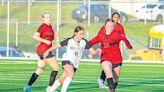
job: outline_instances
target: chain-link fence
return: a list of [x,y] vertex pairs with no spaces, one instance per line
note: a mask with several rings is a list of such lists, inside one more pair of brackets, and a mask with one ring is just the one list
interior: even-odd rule
[[[37,56],[35,50],[39,42],[32,39],[34,33],[42,22],[41,21],[41,14],[46,11],[50,12],[52,16],[52,26],[55,31],[59,31],[58,39],[59,40],[55,39],[54,44],[61,41],[65,38],[72,36],[74,28],[78,25],[80,25],[84,27],[86,31],[85,38],[90,39],[94,37],[104,23],[106,19],[110,17],[113,12],[119,12],[121,16],[120,18],[120,22],[124,26],[126,34],[128,39],[133,45],[133,50],[129,50],[125,49],[124,44],[120,45],[124,60],[132,59],[135,60],[155,60],[159,61],[163,60],[161,52],[163,48],[163,42],[162,44],[163,39],[161,37],[161,42],[157,42],[161,45],[157,48],[149,48],[148,44],[152,42],[148,42],[148,38],[151,38],[150,32],[150,28],[154,26],[159,24],[163,24],[164,16],[164,2],[156,1],[157,0],[152,1],[147,0],[147,2],[142,0],[142,2],[134,0],[124,1],[120,0],[102,1],[75,0],[68,0],[70,1],[62,0],[55,1],[53,0],[49,1],[33,0],[26,0],[22,1],[18,0],[19,1],[13,0],[8,1],[4,0],[1,0],[0,13],[0,58],[8,56],[11,57],[22,57],[22,53],[28,58]],[[65,48],[60,48],[57,53],[57,57],[61,58],[63,53],[65,52]],[[87,51],[85,51],[82,58],[88,59]],[[152,56],[147,56],[146,57],[147,53],[156,53]],[[95,56],[94,58],[98,59],[100,56]],[[155,59],[151,58],[151,57],[155,57]],[[8,52],[9,55],[7,55],[7,50]],[[156,59],[157,57],[161,59]]]

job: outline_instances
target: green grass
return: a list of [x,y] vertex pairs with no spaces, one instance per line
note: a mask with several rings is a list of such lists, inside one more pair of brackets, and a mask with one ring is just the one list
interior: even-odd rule
[[[136,63],[124,63],[122,67],[121,77],[120,78],[118,86],[116,90],[116,92],[163,92],[164,80],[163,78],[164,76],[163,70],[164,66],[163,64],[156,64]],[[0,60],[0,87],[0,92],[22,92],[23,90],[24,85],[27,83],[29,78],[36,68],[36,61],[16,60]],[[80,66],[76,73],[72,83],[71,84],[68,90],[68,92],[108,92],[108,90],[104,89],[99,89],[96,81],[101,71],[101,67],[100,67],[99,63],[93,62],[81,62]],[[45,92],[45,90],[49,80],[50,68],[47,66],[45,71],[44,74],[39,77],[37,81],[33,84],[32,88],[32,92]],[[57,77],[57,79],[61,75],[63,71],[61,68]],[[57,90],[60,91],[60,88]]]

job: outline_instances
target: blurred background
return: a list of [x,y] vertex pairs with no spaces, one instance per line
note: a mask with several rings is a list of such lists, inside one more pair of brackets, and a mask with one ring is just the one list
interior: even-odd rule
[[[83,26],[86,30],[85,37],[89,40],[95,36],[98,32],[104,23],[107,18],[110,18],[113,12],[119,12],[121,16],[120,18],[120,22],[123,26],[125,30],[127,38],[133,46],[133,50],[127,50],[123,42],[120,46],[124,60],[155,61],[163,61],[164,35],[164,0],[1,0],[0,11],[0,59],[8,58],[37,59],[36,51],[36,47],[40,43],[32,39],[34,33],[42,22],[41,17],[42,13],[46,11],[50,12],[52,16],[52,24],[54,31],[58,31],[58,37],[54,41],[54,45],[63,40],[64,38],[71,37],[76,26],[79,25]],[[56,56],[59,60],[65,51],[65,47],[56,50]],[[85,51],[82,58],[84,60],[90,59],[87,54],[89,52]],[[98,60],[99,58],[98,54],[91,59]],[[98,48],[100,46],[94,46],[94,48]]]

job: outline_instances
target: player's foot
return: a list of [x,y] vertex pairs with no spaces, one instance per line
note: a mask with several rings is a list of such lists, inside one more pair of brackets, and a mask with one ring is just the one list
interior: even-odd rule
[[31,92],[31,86],[27,85],[24,87],[24,92]]
[[51,86],[47,86],[46,91],[46,92],[50,92],[50,90]]
[[97,81],[99,88],[105,89],[103,88],[107,89],[110,87],[107,87],[104,83],[102,79],[98,78]]
[[57,92],[59,91],[54,91],[56,90],[52,87],[50,87],[49,92]]

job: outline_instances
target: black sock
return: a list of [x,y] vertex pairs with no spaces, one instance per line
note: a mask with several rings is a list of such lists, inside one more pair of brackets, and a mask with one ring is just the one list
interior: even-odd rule
[[30,86],[35,82],[39,75],[38,75],[35,73],[33,73],[28,83],[29,87]]
[[52,86],[54,82],[57,75],[58,71],[52,71],[50,77],[49,86]]
[[115,90],[118,84],[118,82],[116,82],[115,85]]
[[115,85],[113,79],[114,78],[108,78],[107,81],[108,85],[110,89],[115,89]]
[[102,82],[104,82],[106,78],[105,72],[102,70],[100,78],[104,81]]

